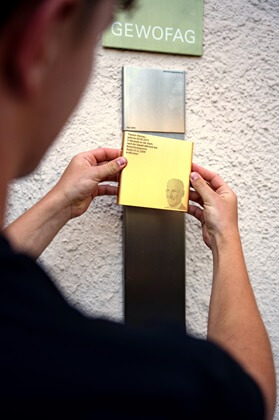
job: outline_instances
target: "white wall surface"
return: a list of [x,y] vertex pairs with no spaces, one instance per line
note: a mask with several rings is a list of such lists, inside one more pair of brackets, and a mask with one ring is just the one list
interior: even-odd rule
[[[121,147],[121,67],[125,65],[184,70],[187,72],[187,97],[186,106],[187,138],[195,141],[195,161],[218,172],[237,193],[239,200],[239,220],[248,270],[261,312],[271,338],[278,373],[279,367],[279,195],[278,187],[279,177],[279,4],[278,0],[235,0],[205,1],[204,38],[204,54],[202,58],[186,57],[147,53],[98,49],[95,74],[77,111],[36,172],[24,180],[18,181],[12,186],[6,220],[12,221],[39,199],[55,184],[71,157],[80,152],[102,146]],[[71,221],[59,234],[42,256],[41,261],[70,300],[81,309],[93,315],[100,315],[121,320],[123,316],[122,283],[122,208],[115,205],[115,198],[97,198],[87,213],[79,219]],[[205,336],[212,274],[212,262],[211,255],[202,242],[199,223],[187,216],[186,241],[187,252],[186,261],[187,283],[186,298],[187,325],[190,332]]]

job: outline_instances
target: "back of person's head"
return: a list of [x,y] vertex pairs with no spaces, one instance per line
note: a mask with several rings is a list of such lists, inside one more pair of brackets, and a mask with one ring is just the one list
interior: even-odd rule
[[94,52],[97,47],[100,33],[104,31],[113,17],[114,12],[121,8],[129,8],[136,1],[130,0],[6,0],[1,4],[0,21],[0,136],[0,154],[13,156],[16,166],[11,177],[23,176],[35,169],[43,155],[61,130],[78,103],[94,65]]
[[[49,0],[7,0],[2,2],[0,15],[0,32],[4,26],[16,15],[20,15],[33,10],[42,3]],[[124,9],[129,8],[135,3],[135,0],[115,0],[116,6]],[[80,0],[84,3],[84,7],[93,7],[99,2],[103,0]]]

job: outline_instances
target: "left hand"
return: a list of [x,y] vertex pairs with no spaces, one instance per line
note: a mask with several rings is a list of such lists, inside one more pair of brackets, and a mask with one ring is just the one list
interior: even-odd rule
[[60,196],[64,203],[65,210],[68,211],[69,219],[77,217],[83,214],[88,208],[91,202],[96,196],[107,195],[116,195],[118,190],[118,186],[112,186],[107,184],[99,185],[100,182],[109,181],[118,181],[119,172],[127,165],[127,160],[121,156],[121,151],[117,149],[101,148],[91,151],[78,154],[73,158],[64,172],[61,178],[51,192]]

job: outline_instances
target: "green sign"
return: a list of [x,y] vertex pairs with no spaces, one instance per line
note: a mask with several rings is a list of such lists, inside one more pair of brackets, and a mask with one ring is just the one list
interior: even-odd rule
[[203,0],[137,0],[135,10],[128,12],[122,12],[118,14],[109,28],[103,35],[103,47],[159,52],[186,55],[194,55],[198,56],[202,55],[203,27]]

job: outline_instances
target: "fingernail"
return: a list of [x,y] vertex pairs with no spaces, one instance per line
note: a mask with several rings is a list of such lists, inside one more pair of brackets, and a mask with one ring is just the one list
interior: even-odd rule
[[123,157],[119,157],[117,160],[117,164],[118,163],[120,167],[124,167],[127,163],[127,159]]
[[194,181],[198,179],[199,178],[199,174],[196,172],[192,172],[191,174],[191,178],[190,176],[191,181]]

